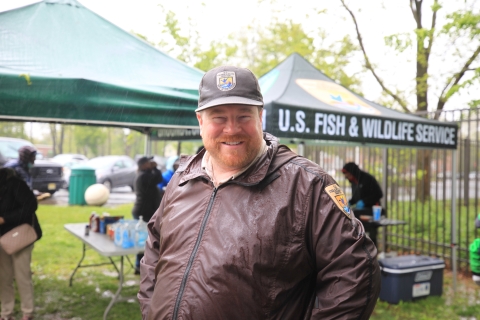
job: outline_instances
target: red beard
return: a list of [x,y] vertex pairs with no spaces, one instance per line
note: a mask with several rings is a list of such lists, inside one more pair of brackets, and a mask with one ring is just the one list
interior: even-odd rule
[[[216,139],[202,138],[206,149],[217,163],[229,168],[240,169],[246,167],[254,160],[258,153],[261,145],[256,137],[241,134],[239,135],[226,135]],[[237,142],[241,140],[245,148],[234,149],[225,151],[224,149],[222,152],[222,142]]]

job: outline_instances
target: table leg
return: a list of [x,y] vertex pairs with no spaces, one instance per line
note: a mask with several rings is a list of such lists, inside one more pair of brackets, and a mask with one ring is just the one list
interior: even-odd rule
[[113,305],[117,300],[120,295],[121,292],[123,287],[123,278],[124,260],[124,256],[120,256],[120,265],[119,282],[119,286],[116,292],[106,309],[104,313],[103,319],[106,320],[107,318],[108,313],[112,307]]
[[128,256],[126,256],[127,260],[129,263],[132,269],[136,269],[135,268]]
[[76,272],[81,266],[81,264],[85,257],[86,246],[84,242],[83,244],[83,247],[82,256],[76,267],[70,277],[69,281],[69,285],[71,288],[72,284],[73,278]]
[[387,226],[384,226],[382,229],[382,249],[385,254],[386,254],[386,240]]
[[120,272],[118,268],[115,263],[111,257],[108,257],[111,263],[112,264],[119,275],[120,278]]

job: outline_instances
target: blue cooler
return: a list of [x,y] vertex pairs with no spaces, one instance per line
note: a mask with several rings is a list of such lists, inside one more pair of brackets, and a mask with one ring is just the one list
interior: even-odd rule
[[414,299],[434,295],[441,296],[443,287],[443,271],[445,267],[445,262],[441,259],[417,255],[408,255],[390,258],[380,259],[379,263],[381,271],[381,286],[380,299],[387,302],[396,304],[400,301],[410,301]]

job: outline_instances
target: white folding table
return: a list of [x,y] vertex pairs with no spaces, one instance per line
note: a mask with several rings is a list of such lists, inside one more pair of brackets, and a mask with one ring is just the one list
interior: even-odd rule
[[[79,268],[106,265],[113,265],[119,275],[119,286],[115,294],[106,309],[104,313],[103,319],[106,320],[108,314],[114,303],[127,300],[132,298],[121,298],[120,295],[123,287],[124,277],[123,270],[124,272],[124,256],[129,262],[131,266],[132,264],[127,255],[131,255],[143,252],[143,249],[133,248],[126,249],[116,246],[112,240],[107,235],[90,231],[88,237],[85,233],[85,229],[86,223],[76,223],[72,224],[65,224],[64,228],[73,235],[82,241],[83,245],[82,257],[81,258],[69,279],[70,286],[72,286],[73,277]],[[82,263],[85,257],[85,253],[87,248],[87,245],[95,250],[101,255],[109,259],[109,263],[104,263],[83,265]],[[111,257],[120,256],[120,267],[119,269]]]

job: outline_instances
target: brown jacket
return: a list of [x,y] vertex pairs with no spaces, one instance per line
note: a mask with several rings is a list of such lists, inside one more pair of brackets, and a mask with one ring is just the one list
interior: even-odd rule
[[336,182],[314,163],[293,153],[286,146],[278,145],[275,137],[265,133],[268,152],[239,177],[216,188],[200,167],[203,153],[183,159],[179,168],[169,184],[160,207],[149,222],[149,237],[141,267],[141,284],[138,296],[144,319],[368,319],[374,308],[380,289],[380,274],[376,257],[377,251],[371,240],[365,236],[363,227],[348,211],[348,207],[339,208],[325,190],[332,190]]

